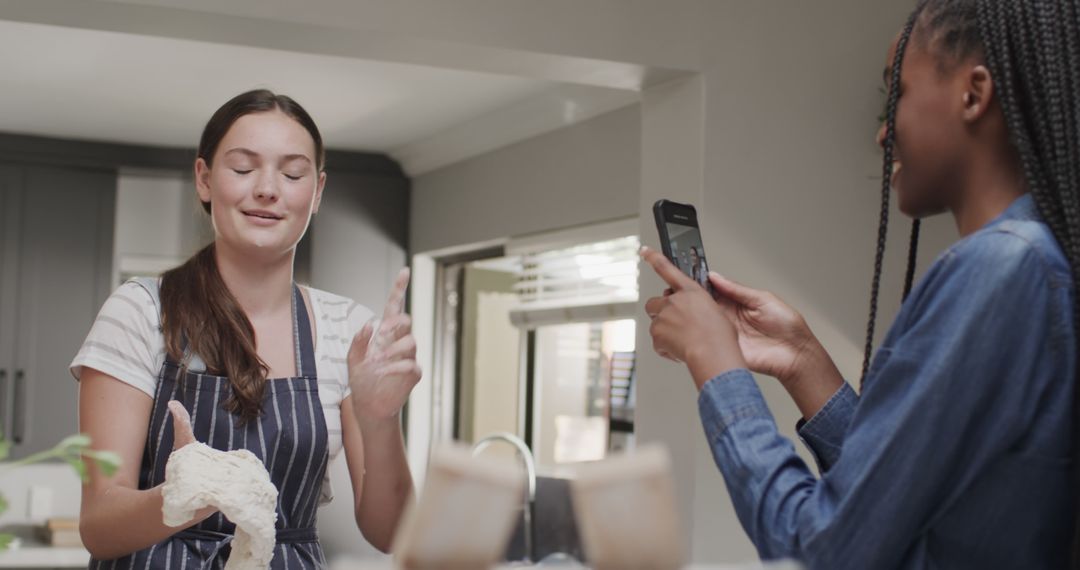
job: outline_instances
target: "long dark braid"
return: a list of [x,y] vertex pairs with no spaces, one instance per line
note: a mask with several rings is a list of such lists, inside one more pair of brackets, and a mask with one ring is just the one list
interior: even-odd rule
[[921,223],[920,219],[915,219],[912,223],[909,243],[907,269],[905,273],[905,278],[902,296],[902,300],[906,301],[912,289],[916,267],[916,261]]
[[[920,3],[919,7],[909,18],[899,38],[894,58],[889,82],[885,116],[886,132],[883,144],[884,160],[880,215],[871,291],[870,306],[860,387],[865,380],[870,362],[876,323],[877,306],[887,234],[887,230],[890,208],[890,190],[894,155],[896,113],[899,96],[900,77],[903,58],[917,18],[924,3]],[[918,230],[917,219],[912,231],[912,249],[910,255],[904,295],[906,297],[914,270],[914,251],[917,246]]]
[[[923,0],[916,10],[939,51],[957,60],[982,53],[993,78],[997,97],[1003,110],[1012,144],[1018,156],[1026,183],[1040,214],[1061,246],[1070,265],[1074,286],[1080,282],[1080,72],[1080,8],[1077,0]],[[1074,388],[1073,456],[1076,489],[1080,491],[1080,407],[1080,389]],[[1080,511],[1078,507],[1071,563],[1072,568],[1080,570]],[[886,172],[890,169],[892,133],[886,146]],[[1074,300],[1073,323],[1080,323],[1080,304]],[[895,89],[898,68],[894,67],[891,91]],[[890,95],[890,115],[895,113],[895,102]]]
[[[1002,2],[984,0],[976,3],[976,15],[988,66],[994,79],[1013,144],[1018,152],[1026,181],[1039,211],[1063,249],[1072,271],[1074,285],[1080,281],[1080,80],[1077,76],[1080,41],[1080,11],[1075,0],[1024,2],[1013,0]],[[1074,456],[1075,488],[1080,490],[1080,466],[1075,465],[1080,447],[1080,390],[1074,388]],[[1078,508],[1070,566],[1080,569],[1080,512]],[[1073,323],[1080,323],[1080,305],[1074,300]]]

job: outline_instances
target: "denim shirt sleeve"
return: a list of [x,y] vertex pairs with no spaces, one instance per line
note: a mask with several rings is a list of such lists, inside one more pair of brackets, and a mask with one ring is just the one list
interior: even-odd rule
[[1054,382],[1055,369],[1038,364],[1049,360],[1055,341],[1049,326],[1059,308],[1051,299],[1048,270],[1022,238],[995,232],[936,263],[907,302],[874,361],[858,403],[847,386],[831,400],[835,409],[802,427],[827,469],[819,480],[796,454],[791,442],[780,434],[751,373],[739,368],[707,381],[699,396],[699,412],[714,459],[723,475],[741,523],[763,558],[796,557],[814,568],[893,568],[935,518],[981,471],[1022,436],[1027,421],[1036,414],[1039,389]]
[[817,413],[808,420],[798,420],[797,433],[811,452],[818,465],[819,472],[826,472],[834,465],[839,457],[844,438],[855,412],[858,401],[858,396],[846,381]]

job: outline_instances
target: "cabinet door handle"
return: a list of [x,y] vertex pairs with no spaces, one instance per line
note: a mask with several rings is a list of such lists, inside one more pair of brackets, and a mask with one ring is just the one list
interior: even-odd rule
[[7,417],[8,419],[9,399],[8,373],[7,369],[0,369],[0,439],[9,439],[11,435],[8,426]]
[[25,436],[26,402],[25,375],[23,370],[17,369],[14,376],[14,404],[13,417],[12,440],[15,444],[19,444],[23,443]]

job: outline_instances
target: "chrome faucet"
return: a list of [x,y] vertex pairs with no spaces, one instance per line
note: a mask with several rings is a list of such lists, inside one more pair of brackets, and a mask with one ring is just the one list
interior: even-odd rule
[[518,455],[522,458],[525,467],[527,479],[527,492],[523,509],[523,524],[525,555],[525,561],[534,562],[533,538],[532,533],[532,506],[535,501],[536,487],[536,472],[534,460],[531,452],[525,442],[517,436],[508,432],[497,432],[481,439],[474,444],[472,454],[476,456],[492,443],[499,441],[507,442],[515,447]]

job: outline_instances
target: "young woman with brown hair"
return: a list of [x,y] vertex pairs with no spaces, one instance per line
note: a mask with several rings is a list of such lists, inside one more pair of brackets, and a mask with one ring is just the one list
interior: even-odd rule
[[[420,376],[409,317],[402,310],[409,272],[401,271],[380,319],[354,301],[292,282],[295,248],[319,206],[326,179],[322,138],[311,116],[291,98],[258,89],[232,98],[212,116],[202,135],[195,164],[195,189],[215,228],[215,241],[160,279],[129,280],[107,300],[71,367],[80,384],[80,429],[92,437],[94,447],[118,452],[124,461],[117,475],[108,478],[93,468],[82,493],[81,534],[97,568],[221,567],[228,558],[234,525],[210,507],[180,529],[163,525],[161,486],[170,452],[196,439],[220,450],[248,449],[263,461],[278,492],[277,541],[272,567],[311,568],[327,565],[315,531],[316,509],[331,498],[326,464],[344,450],[352,484],[356,524],[374,546],[388,551],[394,529],[413,488],[403,448],[399,412]],[[177,413],[170,414],[170,401],[179,402]]]

